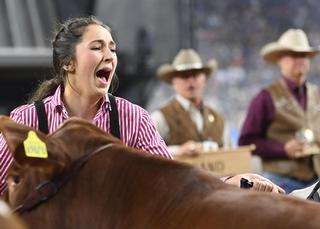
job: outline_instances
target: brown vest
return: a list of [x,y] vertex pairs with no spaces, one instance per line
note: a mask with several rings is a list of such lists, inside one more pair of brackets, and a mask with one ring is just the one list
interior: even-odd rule
[[217,142],[219,146],[223,146],[224,121],[221,115],[206,106],[202,109],[202,113],[204,122],[204,128],[202,133],[199,133],[194,122],[192,120],[188,112],[174,99],[166,106],[161,109],[161,113],[162,112],[168,124],[169,128],[169,139],[166,143],[169,145],[180,145],[190,140],[201,142],[207,140],[211,140]]
[[[313,85],[307,83],[307,108],[305,112],[290,92],[284,82],[279,80],[267,88],[272,98],[275,109],[275,116],[273,121],[267,131],[267,137],[283,144],[289,140],[295,137],[296,133],[303,127],[309,128],[314,131],[315,139],[315,143],[320,143],[320,136],[319,132],[320,124],[320,98],[318,89]],[[312,156],[299,159],[281,159],[271,160],[263,159],[263,166],[264,170],[291,177],[303,181],[310,181],[316,174],[320,175],[320,170],[315,170],[313,164]]]

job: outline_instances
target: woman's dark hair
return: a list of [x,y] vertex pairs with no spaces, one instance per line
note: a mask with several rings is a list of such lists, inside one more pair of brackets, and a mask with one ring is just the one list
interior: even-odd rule
[[[43,81],[39,86],[36,91],[32,94],[29,100],[30,103],[35,102],[33,101],[41,100],[50,95],[54,94],[57,87],[61,84],[65,85],[66,77],[66,72],[63,68],[64,65],[66,65],[74,58],[76,45],[81,42],[82,37],[87,27],[88,26],[93,24],[102,26],[111,32],[111,29],[106,25],[93,16],[83,17],[73,18],[68,20],[59,26],[60,28],[56,34],[52,42],[52,47],[53,51],[52,55],[53,61],[54,78],[47,80]],[[118,83],[118,79],[115,74],[111,83],[110,90],[112,91],[116,89]]]

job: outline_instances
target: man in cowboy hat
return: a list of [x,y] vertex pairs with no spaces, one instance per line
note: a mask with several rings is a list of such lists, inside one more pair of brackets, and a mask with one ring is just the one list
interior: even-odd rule
[[172,86],[176,93],[175,98],[159,110],[151,114],[152,119],[153,119],[160,134],[164,139],[168,145],[171,153],[175,154],[198,155],[202,150],[204,141],[206,147],[215,147],[223,145],[224,125],[224,121],[221,115],[203,103],[203,94],[207,79],[217,68],[217,63],[213,59],[206,64],[203,63],[198,53],[192,49],[181,49],[175,57],[172,64],[166,64],[159,67],[157,74],[159,78]]
[[[176,94],[175,98],[162,108],[151,115],[160,134],[169,146],[169,150],[174,154],[195,155],[199,154],[203,149],[203,145],[207,148],[213,147],[215,141],[218,145],[223,145],[224,122],[223,118],[216,112],[212,109],[204,105],[203,100],[203,93],[207,78],[217,69],[217,63],[213,59],[206,64],[203,63],[198,53],[192,49],[182,49],[175,57],[172,64],[166,64],[161,66],[158,70],[158,77],[174,87]],[[253,190],[262,191],[269,191],[279,193],[283,193],[285,191],[267,179],[257,174],[246,173],[222,178],[226,183],[238,186],[240,185],[240,179],[243,178],[253,182]],[[206,144],[202,144],[205,140]]]
[[256,148],[255,153],[262,158],[264,171],[263,175],[289,192],[295,189],[304,188],[314,181],[316,177],[320,174],[315,163],[315,156],[311,156],[311,154],[320,152],[317,147],[320,142],[319,127],[320,129],[320,98],[318,88],[306,81],[310,66],[310,59],[319,54],[319,49],[310,47],[308,39],[305,33],[299,29],[289,29],[281,35],[278,41],[270,43],[264,46],[261,51],[262,57],[267,61],[277,65],[280,69],[281,73],[278,79],[273,83],[261,91],[252,101],[242,128],[239,140],[239,145],[255,144]]

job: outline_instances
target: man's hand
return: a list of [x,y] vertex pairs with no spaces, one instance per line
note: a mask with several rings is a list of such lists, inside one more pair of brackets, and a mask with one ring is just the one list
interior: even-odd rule
[[285,143],[284,148],[285,151],[289,158],[298,158],[306,156],[308,156],[308,154],[306,152],[306,143],[303,141],[295,139],[292,139]]
[[240,187],[240,182],[241,178],[244,178],[251,182],[253,182],[253,187],[251,188],[252,190],[268,192],[272,192],[277,193],[284,194],[285,192],[282,188],[270,181],[270,180],[259,175],[257,174],[248,173],[244,174],[240,174],[233,176],[229,178],[225,181],[226,183],[234,185]]
[[180,155],[197,156],[202,152],[202,143],[193,141],[189,141],[180,146],[178,150],[177,149],[177,154]]

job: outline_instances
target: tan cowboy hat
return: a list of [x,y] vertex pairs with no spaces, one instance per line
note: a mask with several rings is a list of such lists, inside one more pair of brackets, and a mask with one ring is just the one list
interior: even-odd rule
[[172,63],[173,64],[165,64],[160,66],[157,71],[157,74],[160,79],[170,84],[173,77],[176,73],[180,72],[184,72],[194,70],[199,70],[203,71],[206,75],[208,78],[211,74],[211,73],[217,69],[217,61],[213,59],[212,59],[206,63],[208,64],[203,64],[203,63],[199,55],[195,50],[191,49],[181,49],[175,57]]
[[278,59],[283,53],[287,52],[306,53],[309,58],[312,58],[320,52],[319,48],[310,47],[308,39],[304,31],[300,29],[289,29],[281,35],[278,41],[269,43],[262,48],[260,53],[265,60],[270,62],[272,63],[276,63]]

